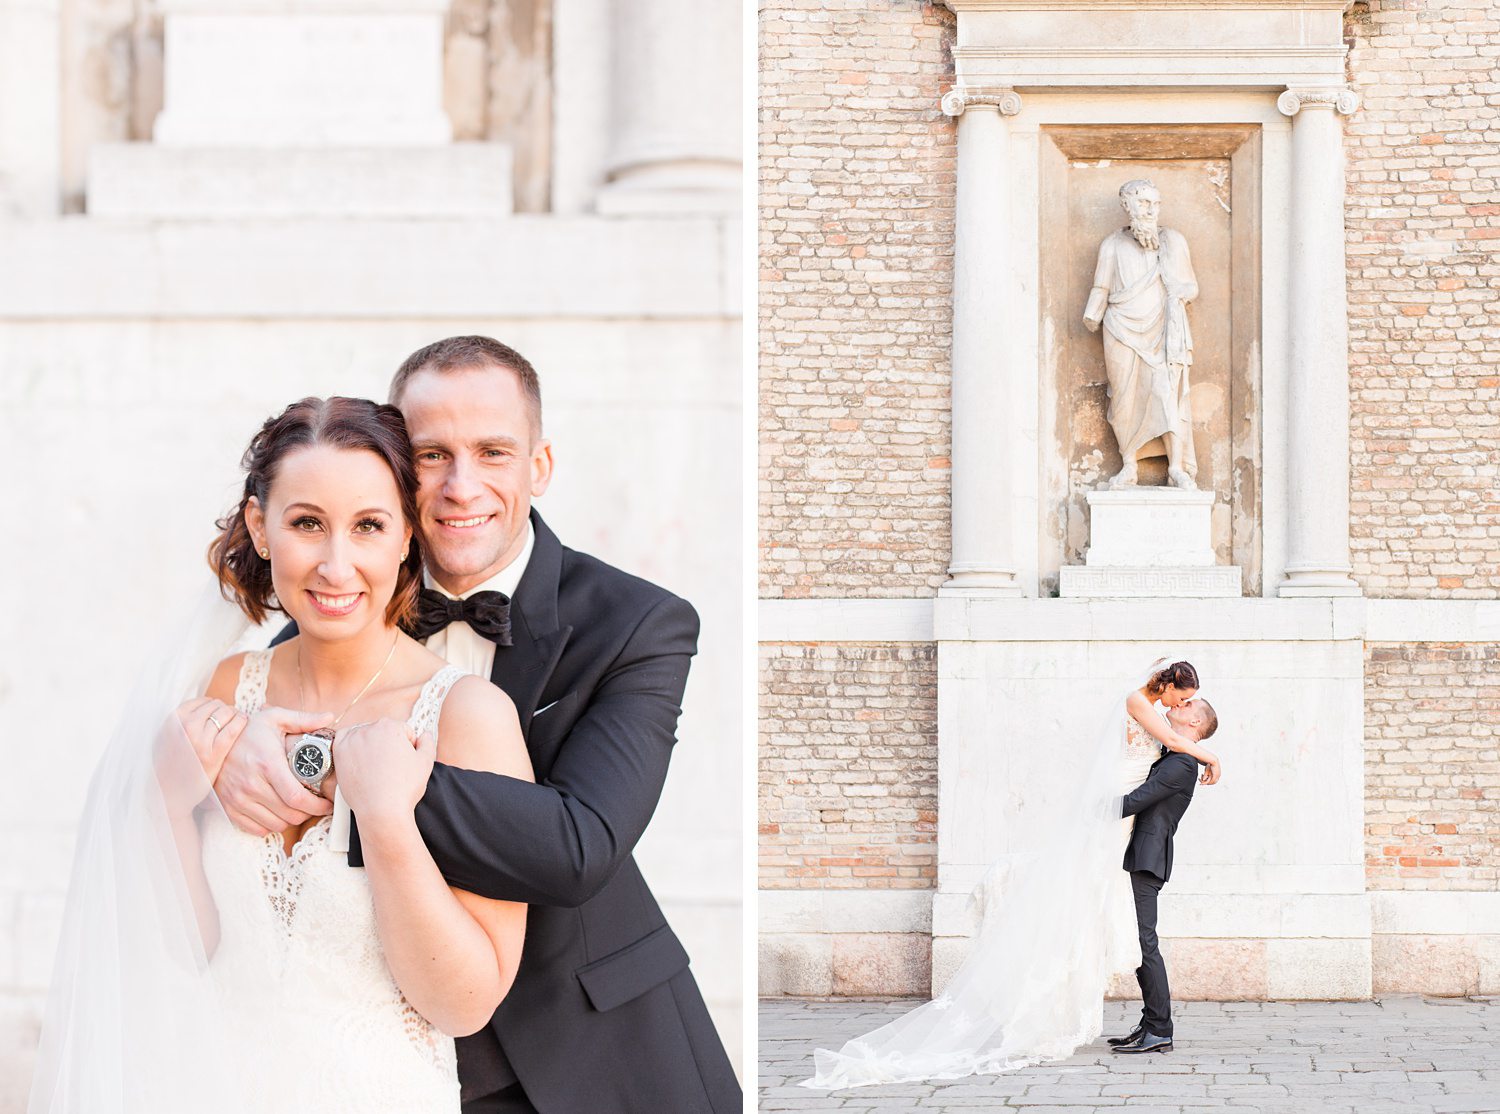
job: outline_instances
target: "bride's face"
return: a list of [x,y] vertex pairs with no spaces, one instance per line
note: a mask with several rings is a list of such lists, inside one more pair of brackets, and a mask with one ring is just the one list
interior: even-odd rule
[[1193,688],[1180,689],[1173,684],[1168,684],[1163,691],[1159,699],[1160,703],[1167,708],[1174,708],[1185,704],[1195,696],[1197,690]]
[[268,550],[275,593],[284,610],[306,635],[335,640],[351,637],[374,624],[384,628],[386,608],[396,588],[401,560],[410,542],[411,530],[402,517],[399,487],[388,467],[375,452],[320,445],[298,450],[281,459],[263,507],[253,497],[246,509],[246,522],[258,550]]

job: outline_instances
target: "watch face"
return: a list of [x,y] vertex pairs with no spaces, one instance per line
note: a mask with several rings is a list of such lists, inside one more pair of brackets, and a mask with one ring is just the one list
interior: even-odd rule
[[303,744],[294,751],[292,763],[292,768],[299,777],[306,779],[316,778],[323,772],[325,764],[325,758],[323,750],[315,744]]

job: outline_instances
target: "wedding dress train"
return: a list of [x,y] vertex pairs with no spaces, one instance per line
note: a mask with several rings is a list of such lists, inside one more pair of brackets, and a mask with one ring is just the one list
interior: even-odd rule
[[992,865],[974,893],[981,915],[969,955],[940,995],[869,1034],[849,1041],[838,1051],[815,1051],[815,1076],[802,1085],[828,1089],[993,1073],[1064,1058],[1100,1035],[1104,995],[1111,970],[1132,969],[1140,962],[1129,879],[1122,869],[1122,829],[1127,840],[1131,822],[1120,818],[1122,796],[1142,782],[1161,749],[1128,715],[1121,696],[1094,740],[1079,747],[1070,740],[1062,759],[1068,771],[1083,771],[1065,808],[1031,809],[1009,837],[1010,850]]

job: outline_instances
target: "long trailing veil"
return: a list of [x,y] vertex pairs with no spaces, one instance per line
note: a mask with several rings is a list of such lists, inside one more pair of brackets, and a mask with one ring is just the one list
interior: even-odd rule
[[233,1004],[219,1000],[208,965],[217,939],[217,924],[197,853],[202,835],[211,824],[229,824],[173,711],[184,699],[202,693],[215,665],[248,627],[243,615],[209,589],[185,619],[171,627],[159,651],[149,656],[92,779],[81,825],[27,1114],[249,1114],[227,1083],[235,1050],[227,1045],[225,1019]]
[[837,1052],[820,1049],[815,1052],[816,1075],[803,1086],[827,1089],[993,1073],[1066,1057],[1100,1035],[1109,967],[1110,904],[1121,869],[1121,774],[1128,689],[1122,688],[1092,738],[1027,741],[1057,748],[1049,773],[1069,785],[1066,792],[1023,792],[1017,817],[1007,819],[1008,849],[989,869],[973,895],[980,914],[971,952],[941,995],[868,1034],[849,1041]]

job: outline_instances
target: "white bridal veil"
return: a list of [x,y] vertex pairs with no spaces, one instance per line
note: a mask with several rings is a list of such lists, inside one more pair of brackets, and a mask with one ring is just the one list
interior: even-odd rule
[[240,612],[209,589],[189,617],[176,626],[145,664],[91,782],[80,829],[28,1114],[240,1114],[238,1098],[229,1087],[226,1007],[215,992],[208,963],[216,941],[216,921],[197,852],[208,825],[229,824],[173,711],[184,699],[202,693],[214,667],[248,626]]
[[940,995],[873,1032],[847,1042],[838,1052],[816,1050],[816,1076],[803,1085],[823,1089],[992,1073],[1067,1056],[1100,1035],[1109,962],[1107,951],[1112,898],[1122,866],[1121,774],[1126,714],[1123,685],[1119,696],[1098,712],[1100,729],[1080,739],[1027,739],[1023,725],[996,745],[1050,748],[1046,787],[1038,785],[1030,806],[1023,802],[1016,817],[1006,817],[1007,850],[990,868],[975,893],[981,916],[970,954]]

